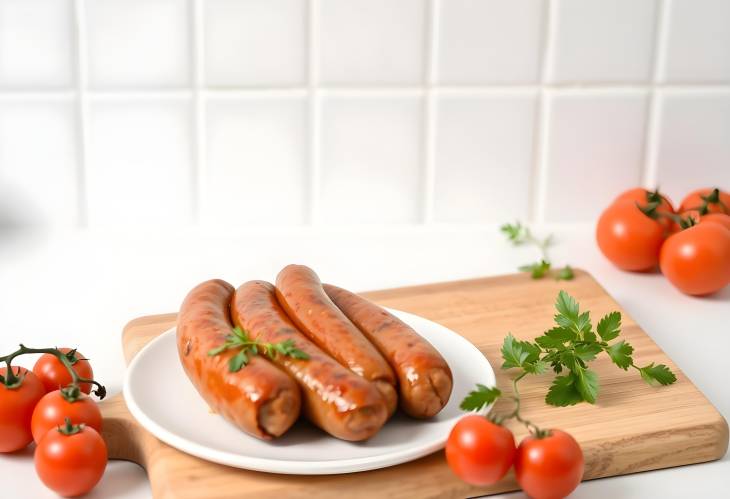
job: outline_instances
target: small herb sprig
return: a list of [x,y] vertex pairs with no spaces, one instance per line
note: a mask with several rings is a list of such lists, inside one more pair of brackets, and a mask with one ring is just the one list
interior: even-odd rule
[[297,359],[309,359],[309,355],[296,347],[294,341],[290,339],[277,343],[260,342],[250,337],[248,332],[237,326],[225,339],[224,343],[208,352],[208,356],[215,356],[232,349],[240,349],[240,351],[229,360],[229,372],[237,372],[249,363],[251,356],[258,355],[260,351],[270,357],[274,357],[278,355],[288,356]]
[[[551,368],[557,374],[546,395],[545,402],[553,406],[570,406],[581,402],[596,403],[599,387],[598,375],[587,366],[604,351],[616,366],[624,370],[635,369],[646,382],[652,385],[668,385],[676,382],[676,377],[666,365],[653,363],[640,367],[635,364],[633,358],[634,348],[624,340],[617,341],[621,331],[621,313],[616,311],[605,315],[598,323],[594,331],[589,312],[581,313],[577,301],[564,291],[560,291],[555,304],[557,312],[554,319],[556,326],[546,331],[532,342],[518,340],[509,333],[504,340],[501,350],[503,360],[502,369],[517,369],[521,370],[513,380],[513,398],[517,405],[512,413],[505,415],[490,415],[490,419],[498,423],[511,418],[517,419],[538,435],[540,430],[520,415],[517,382],[529,374],[543,374]],[[478,384],[476,390],[471,391],[462,402],[460,407],[467,411],[479,410],[496,401],[502,394],[498,388]]]
[[[500,229],[514,246],[529,244],[537,247],[541,253],[541,259],[536,262],[518,267],[521,272],[529,272],[533,279],[539,279],[544,277],[549,274],[552,266],[548,256],[548,248],[553,244],[553,236],[549,235],[544,239],[536,238],[528,227],[524,226],[518,220],[513,224],[503,224]],[[569,264],[558,270],[554,274],[556,280],[570,280],[574,278],[574,273]]]

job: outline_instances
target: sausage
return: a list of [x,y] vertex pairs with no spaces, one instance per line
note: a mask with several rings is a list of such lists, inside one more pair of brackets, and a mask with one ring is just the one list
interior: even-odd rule
[[186,373],[199,393],[213,410],[244,431],[256,437],[267,440],[284,434],[297,419],[301,408],[301,392],[295,381],[287,374],[261,356],[251,356],[249,363],[237,372],[229,372],[228,361],[238,352],[231,350],[210,357],[207,352],[222,344],[233,328],[230,318],[229,305],[235,289],[227,282],[217,279],[203,282],[190,291],[181,306],[177,321],[177,344],[179,357]]
[[397,375],[399,383],[400,406],[408,415],[418,418],[426,418],[434,416],[446,405],[452,391],[453,379],[451,371],[445,360],[433,346],[409,326],[379,306],[351,292],[329,284],[323,284],[325,292],[339,308],[365,335],[379,350],[388,361]]
[[277,301],[273,284],[262,281],[251,281],[242,285],[236,290],[231,307],[231,313],[234,323],[248,332],[249,336],[260,342],[277,343],[291,339],[296,347],[308,355],[308,359],[299,359],[282,355],[272,356],[272,361],[289,373],[302,387],[304,415],[313,423],[335,437],[350,441],[364,440],[374,435],[387,420],[387,410],[382,397],[373,384],[351,372],[329,356],[303,335],[289,319]]
[[278,274],[276,282],[276,292],[278,300],[288,315],[299,328],[303,332],[322,349],[342,364],[357,374],[374,383],[385,399],[389,415],[393,414],[397,406],[396,379],[392,369],[377,350],[335,305],[326,294],[316,273],[310,268],[300,265],[288,265]]

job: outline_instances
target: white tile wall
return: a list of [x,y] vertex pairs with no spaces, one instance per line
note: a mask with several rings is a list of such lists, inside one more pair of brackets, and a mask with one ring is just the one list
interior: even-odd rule
[[554,222],[589,220],[618,191],[634,184],[662,185],[677,199],[689,187],[716,185],[730,189],[730,2],[724,0],[185,0],[0,0],[0,220],[11,210],[54,226],[125,227],[129,228],[198,225],[222,227],[328,225],[488,224],[516,218]]
[[439,42],[436,64],[439,82],[449,84],[519,83],[534,83],[539,81],[545,6],[547,2],[543,0],[448,0],[440,3],[440,10],[437,17]]
[[426,18],[426,0],[419,0],[321,0],[312,2],[318,22],[317,44],[321,81],[328,83],[369,84],[417,84],[423,80],[425,64]]
[[202,184],[201,210],[206,224],[230,227],[252,225],[298,225],[307,221],[306,192],[303,188],[309,176],[307,137],[306,103],[303,97],[275,98],[233,100],[226,98],[216,99],[208,104],[207,123],[207,166]]
[[500,93],[484,96],[440,96],[437,105],[436,119],[434,220],[439,222],[496,223],[503,222],[506,213],[515,218],[525,219],[529,214],[530,179],[533,172],[533,140],[536,110],[536,91],[516,93]]
[[545,183],[547,195],[541,210],[547,222],[575,222],[593,220],[623,189],[640,184],[644,145],[644,131],[647,120],[648,92],[641,90],[608,91],[596,90],[566,92],[558,90],[547,94],[546,116],[548,132],[543,143],[543,152],[545,159]]
[[667,32],[668,43],[661,76],[664,81],[683,82],[701,81],[712,82],[730,82],[730,55],[727,50],[730,45],[730,3],[726,0],[669,0],[671,4],[668,21]]
[[36,88],[41,87],[61,87],[70,85],[73,81],[73,48],[72,44],[73,14],[71,0],[3,0],[0,4],[0,87]]
[[88,51],[89,81],[91,86],[100,88],[139,87],[182,87],[190,84],[190,75],[189,2],[185,0],[92,0],[85,2]]
[[656,155],[659,166],[658,183],[677,203],[690,190],[715,185],[730,187],[730,90],[723,90],[711,93],[693,91],[680,91],[664,90],[659,95],[660,113],[662,117]]
[[421,150],[418,145],[421,136],[422,106],[420,99],[413,97],[379,97],[353,98],[349,96],[325,96],[323,104],[321,142],[321,187],[318,218],[324,222],[345,224],[356,223],[415,223],[419,221],[420,197]]
[[[42,102],[12,101],[0,101],[0,224],[4,218],[36,222],[44,220],[57,227],[70,227],[78,222],[77,160],[75,110],[69,102],[46,101]],[[3,217],[3,210],[11,211]]]
[[548,54],[547,71],[548,80],[552,82],[648,82],[651,74],[658,0],[553,0],[554,25]]
[[103,228],[117,226],[143,228],[164,225],[183,225],[191,222],[192,182],[191,139],[189,110],[185,102],[171,101],[140,101],[134,102],[105,99],[91,104],[88,117],[90,132],[89,136],[87,174],[89,226]]
[[305,0],[208,0],[205,4],[205,47],[206,81],[208,85],[216,87],[302,85],[306,80],[307,56],[307,4]]

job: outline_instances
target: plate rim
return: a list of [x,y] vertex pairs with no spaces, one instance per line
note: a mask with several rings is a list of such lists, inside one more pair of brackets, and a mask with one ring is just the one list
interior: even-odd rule
[[[176,332],[176,326],[172,326],[150,341],[136,353],[126,369],[122,391],[127,408],[140,425],[158,439],[181,452],[192,455],[201,459],[236,468],[270,473],[304,475],[323,475],[352,473],[384,468],[411,461],[438,451],[445,446],[447,435],[440,439],[397,451],[390,451],[380,456],[357,457],[330,461],[307,461],[264,458],[241,454],[235,454],[210,447],[181,436],[167,429],[146,415],[137,402],[130,388],[130,381],[137,365],[153,345],[157,344]],[[412,317],[429,322],[444,329],[464,343],[465,347],[475,350],[482,356],[488,369],[483,375],[486,386],[496,386],[496,377],[492,366],[488,359],[475,345],[458,333],[434,321],[411,313],[383,307],[410,325],[408,318]],[[486,414],[491,410],[492,404],[477,413]]]

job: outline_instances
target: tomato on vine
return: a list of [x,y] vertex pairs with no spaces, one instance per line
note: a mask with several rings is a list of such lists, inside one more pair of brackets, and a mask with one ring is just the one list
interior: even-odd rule
[[67,418],[74,424],[84,424],[101,433],[102,425],[102,416],[98,405],[86,395],[80,392],[79,388],[71,386],[61,390],[57,390],[46,394],[37,404],[32,414],[31,427],[34,441],[38,444],[47,432],[61,426]]
[[45,485],[62,496],[71,497],[87,493],[99,482],[105,470],[108,458],[106,445],[97,431],[90,427],[83,425],[74,425],[67,419],[64,425],[48,432],[40,441],[34,455],[35,466],[38,476]]
[[33,439],[31,431],[31,419],[34,408],[38,402],[44,395],[45,391],[42,383],[33,373],[20,367],[9,370],[4,366],[0,370],[0,453],[13,452],[25,448]]
[[[33,371],[43,383],[47,392],[51,392],[65,387],[72,383],[72,378],[67,368],[55,355],[47,353],[41,356],[36,362],[33,368]],[[93,370],[88,360],[79,352],[75,349],[65,348],[58,349],[64,354],[75,371],[82,378],[93,379]],[[89,383],[81,383],[80,388],[83,393],[90,394],[92,385]]]
[[513,464],[515,452],[515,443],[512,431],[481,416],[475,415],[469,415],[460,419],[453,428],[449,435],[445,450],[447,462],[454,473],[466,482],[475,485],[489,485],[497,482],[504,476]]
[[669,237],[661,249],[660,262],[661,271],[674,286],[684,293],[691,295],[703,295],[715,292],[730,284],[730,231],[720,223],[700,221],[700,224],[692,225]]
[[722,191],[717,188],[707,188],[694,191],[685,197],[680,205],[679,213],[692,210],[698,210],[702,216],[709,213],[721,213],[730,214],[730,193]]
[[614,201],[625,200],[632,201],[642,207],[646,207],[656,203],[656,212],[660,215],[657,219],[667,230],[671,228],[672,224],[671,215],[675,214],[675,210],[671,201],[657,190],[651,191],[638,187],[626,191],[619,195]]
[[534,499],[561,499],[570,494],[580,484],[584,470],[584,457],[580,446],[572,436],[560,430],[553,429],[545,432],[541,435],[530,435],[524,438],[517,449],[515,460],[515,473],[517,481],[526,494]]
[[646,271],[655,268],[659,261],[659,255],[667,230],[667,224],[658,220],[660,216],[657,204],[653,204],[646,208],[641,208],[635,201],[625,199],[617,201],[606,209],[600,217],[596,229],[596,240],[601,251],[613,264],[622,269],[632,271]]

